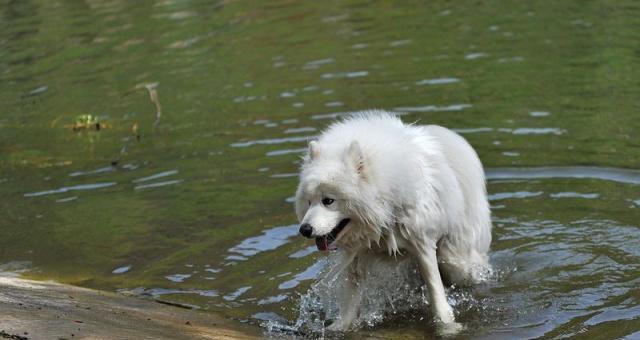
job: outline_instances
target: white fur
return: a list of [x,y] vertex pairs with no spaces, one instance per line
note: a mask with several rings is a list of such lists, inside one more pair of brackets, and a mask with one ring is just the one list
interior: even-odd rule
[[[475,152],[463,138],[448,129],[434,125],[424,126],[403,124],[399,118],[383,111],[367,111],[357,113],[331,125],[310,147],[301,168],[300,182],[296,195],[296,212],[300,222],[313,226],[313,237],[327,235],[343,218],[351,218],[350,223],[339,235],[335,243],[344,254],[342,268],[366,265],[368,258],[381,255],[392,256],[407,254],[415,257],[428,290],[434,319],[444,325],[456,325],[452,309],[446,300],[443,279],[451,283],[466,284],[478,281],[478,269],[488,268],[487,255],[491,240],[491,226],[489,206],[487,201],[483,168]],[[339,317],[331,327],[338,330],[348,329],[358,312],[359,299],[364,288],[358,285],[358,275],[352,275],[350,281],[338,294],[343,301]],[[334,203],[326,207],[321,201],[326,197],[334,199]]]

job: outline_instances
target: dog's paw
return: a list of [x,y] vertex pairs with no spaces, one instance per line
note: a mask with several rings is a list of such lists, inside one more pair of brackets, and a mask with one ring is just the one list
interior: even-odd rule
[[456,322],[452,322],[446,323],[439,322],[437,325],[437,331],[438,335],[443,336],[453,336],[458,334],[462,331],[464,330],[464,326],[461,324]]
[[445,303],[438,305],[434,305],[432,309],[434,313],[434,318],[437,323],[447,324],[451,323],[455,323],[455,318],[453,310],[450,305]]
[[341,320],[342,319],[337,319],[332,323],[328,326],[325,328],[329,331],[334,332],[343,332],[347,331],[350,327],[350,323],[346,323]]

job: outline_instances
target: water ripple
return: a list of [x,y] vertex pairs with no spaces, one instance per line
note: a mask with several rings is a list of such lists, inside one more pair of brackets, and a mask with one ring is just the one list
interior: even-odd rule
[[317,278],[323,268],[325,267],[326,263],[325,261],[318,261],[307,268],[307,269],[300,273],[295,275],[293,279],[283,282],[277,287],[282,290],[290,289],[298,286],[302,281],[311,280]]
[[193,294],[206,297],[214,297],[219,296],[218,292],[215,290],[185,289],[176,289],[156,288],[152,288],[146,289],[142,287],[131,289],[121,289],[117,292],[127,295],[148,296],[155,298],[163,295],[184,294]]
[[351,78],[364,77],[369,75],[369,71],[354,71],[354,72],[332,73],[326,73],[321,75],[321,78],[324,79],[347,78]]
[[264,230],[262,235],[248,238],[244,240],[239,244],[229,249],[229,252],[237,253],[247,257],[253,256],[264,251],[273,250],[289,242],[289,238],[290,238],[298,234],[298,225],[293,223],[292,225],[282,226]]
[[554,193],[550,194],[551,199],[552,198],[575,198],[594,199],[598,198],[601,196],[597,193],[589,193],[565,192],[560,192],[558,193]]
[[473,60],[486,57],[489,56],[487,53],[479,52],[475,53],[472,53],[465,55],[465,59],[468,60]]
[[178,170],[169,170],[145,177],[133,180],[132,183],[136,183],[143,182],[160,178],[169,176],[174,175],[178,173]]
[[479,133],[496,131],[506,133],[510,133],[516,135],[541,135],[550,134],[561,135],[567,132],[566,130],[559,128],[551,127],[533,128],[525,127],[512,129],[510,128],[499,128],[495,129],[490,127],[480,127],[476,128],[464,128],[452,129],[461,134]]
[[311,140],[317,136],[292,136],[294,137],[276,138],[264,139],[258,140],[254,140],[243,142],[238,142],[230,144],[233,147],[246,147],[256,145],[267,145],[287,143],[300,142],[305,142]]
[[414,112],[441,112],[456,111],[460,111],[469,108],[473,106],[470,104],[453,104],[446,106],[441,106],[431,105],[415,107],[397,107],[393,110],[403,113]]
[[112,271],[113,274],[122,274],[128,272],[131,268],[131,266],[129,265],[125,266],[119,267]]
[[253,287],[249,286],[244,286],[246,287],[242,287],[231,293],[224,296],[223,299],[227,301],[233,301],[235,300]]
[[538,179],[561,178],[597,179],[630,184],[640,184],[640,170],[606,167],[566,166],[568,167],[536,167],[514,168],[491,168],[486,170],[487,179],[491,180],[512,179]]
[[447,84],[460,82],[460,79],[451,77],[446,77],[444,78],[426,79],[419,81],[414,84],[418,85],[434,85]]
[[173,282],[179,283],[184,282],[184,281],[192,276],[192,274],[172,274],[174,275],[169,275],[165,276],[165,278]]
[[277,150],[271,151],[266,153],[266,156],[276,156],[289,154],[296,153],[302,153],[307,151],[309,149],[305,148],[298,148],[296,149],[289,149]]
[[24,194],[25,197],[33,197],[46,195],[53,194],[64,193],[69,191],[86,190],[90,190],[108,187],[113,186],[117,184],[116,182],[102,182],[104,183],[99,183],[85,184],[73,186],[64,187],[57,189],[43,191],[31,193]]
[[491,200],[499,200],[517,198],[519,199],[539,196],[543,194],[543,192],[533,192],[523,191],[520,191],[516,192],[507,192],[499,193],[488,195],[488,199]]
[[321,59],[308,62],[304,64],[303,69],[306,70],[310,70],[319,68],[320,66],[332,63],[335,61],[333,58],[329,58],[325,59]]
[[311,119],[315,120],[324,119],[334,119],[341,116],[349,115],[352,112],[332,112],[334,113],[319,114],[315,114],[311,116]]
[[156,182],[143,185],[139,185],[133,188],[136,190],[159,187],[177,184],[183,182],[183,180],[169,180],[171,181]]
[[312,127],[299,127],[297,128],[290,128],[285,130],[284,133],[287,134],[294,133],[309,132],[313,132],[317,130],[316,128]]
[[89,171],[80,171],[69,174],[70,177],[75,177],[87,175],[100,173],[111,172],[116,170],[116,167],[112,166],[106,166],[108,167],[104,167]]

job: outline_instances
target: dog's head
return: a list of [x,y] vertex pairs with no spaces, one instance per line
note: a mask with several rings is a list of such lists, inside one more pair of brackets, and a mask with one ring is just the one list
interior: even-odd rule
[[368,179],[367,159],[361,147],[357,141],[351,141],[346,148],[326,147],[316,142],[310,142],[308,155],[304,158],[298,189],[296,195],[296,211],[300,224],[300,233],[305,237],[314,239],[319,250],[335,249],[338,245],[347,248],[352,248],[356,246],[357,240],[380,237],[371,234],[366,210],[374,208],[375,203],[368,202],[375,199],[375,195],[368,195]]

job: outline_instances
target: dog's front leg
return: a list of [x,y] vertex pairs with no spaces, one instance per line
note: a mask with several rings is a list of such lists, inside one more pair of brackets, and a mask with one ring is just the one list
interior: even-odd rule
[[362,295],[362,288],[360,283],[359,276],[355,271],[355,265],[352,263],[346,276],[340,278],[345,281],[341,283],[341,288],[337,293],[339,312],[338,318],[328,327],[329,330],[334,331],[345,331],[349,329],[358,314]]
[[415,247],[415,255],[419,264],[420,269],[422,276],[429,291],[431,307],[432,311],[437,322],[447,324],[455,322],[453,311],[447,301],[444,286],[439,272],[436,254],[436,244],[429,244],[427,245],[420,245]]

